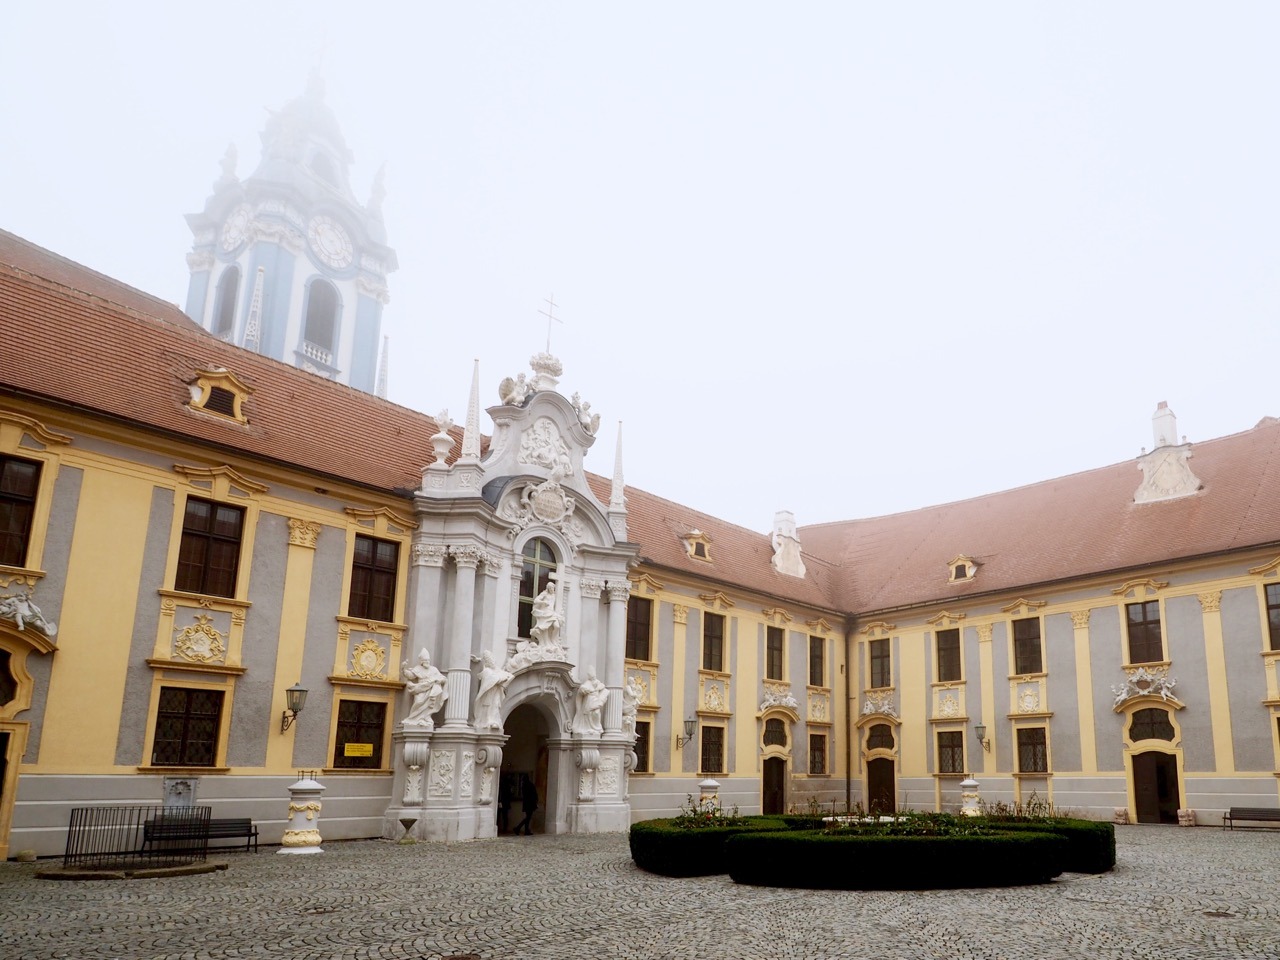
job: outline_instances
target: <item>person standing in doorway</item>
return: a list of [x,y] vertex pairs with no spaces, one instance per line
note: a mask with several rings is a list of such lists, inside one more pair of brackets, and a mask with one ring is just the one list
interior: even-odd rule
[[497,830],[499,834],[506,834],[509,829],[509,814],[511,803],[511,774],[501,774],[499,782],[499,801],[497,821]]
[[524,816],[517,825],[514,832],[518,836],[522,831],[527,835],[532,835],[531,820],[538,806],[538,795],[536,787],[532,779],[526,774],[521,774],[521,805]]

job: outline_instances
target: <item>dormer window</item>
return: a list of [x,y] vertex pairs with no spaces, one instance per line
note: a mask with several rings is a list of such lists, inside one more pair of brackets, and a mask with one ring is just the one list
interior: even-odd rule
[[960,555],[948,563],[949,572],[948,583],[958,583],[971,581],[975,577],[978,565],[970,558],[964,555]]
[[188,385],[191,398],[187,407],[244,424],[249,423],[244,408],[244,402],[253,391],[231,372],[222,368],[198,370],[196,380]]
[[699,530],[695,528],[681,538],[685,543],[688,554],[691,558],[708,562],[712,560],[710,553],[711,539]]

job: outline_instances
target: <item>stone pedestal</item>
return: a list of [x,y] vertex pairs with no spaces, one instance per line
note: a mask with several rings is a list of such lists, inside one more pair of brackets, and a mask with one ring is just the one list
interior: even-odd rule
[[966,816],[977,816],[981,815],[979,788],[979,782],[970,777],[960,782],[962,806],[961,804],[960,814]]
[[283,836],[278,854],[318,854],[323,852],[320,846],[322,840],[319,828],[321,805],[320,799],[325,788],[317,781],[307,776],[290,786],[290,795],[288,825]]
[[627,799],[628,762],[631,746],[623,737],[608,736],[598,739],[575,738],[563,744],[568,754],[561,765],[565,772],[560,785],[570,800],[565,806],[564,831],[578,833],[622,832],[630,828],[630,805]]

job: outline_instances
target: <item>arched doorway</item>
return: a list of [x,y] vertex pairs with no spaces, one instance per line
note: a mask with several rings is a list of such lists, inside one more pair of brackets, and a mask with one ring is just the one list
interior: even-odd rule
[[786,812],[786,759],[771,757],[763,760],[762,811],[763,815],[780,815]]
[[1140,823],[1154,823],[1177,824],[1180,795],[1178,784],[1177,757],[1172,754],[1156,751],[1133,754],[1132,762],[1136,820]]
[[524,814],[525,782],[531,782],[536,792],[537,807],[531,820],[533,832],[545,832],[550,789],[548,740],[549,724],[543,711],[533,704],[525,703],[515,708],[506,720],[504,731],[508,739],[503,749],[502,780],[500,784],[506,790],[501,794],[511,803],[507,818],[511,830],[519,823]]
[[896,797],[894,761],[888,758],[881,757],[867,760],[867,809],[873,815],[884,815],[896,812]]

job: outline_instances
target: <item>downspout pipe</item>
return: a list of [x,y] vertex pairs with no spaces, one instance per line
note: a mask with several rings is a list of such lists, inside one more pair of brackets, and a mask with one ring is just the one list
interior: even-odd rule
[[852,810],[852,778],[854,751],[854,727],[855,703],[852,695],[853,691],[852,681],[854,670],[854,663],[852,658],[853,640],[856,624],[856,617],[846,616],[844,625],[845,703],[845,726],[846,812]]

